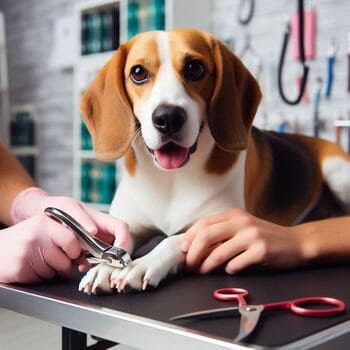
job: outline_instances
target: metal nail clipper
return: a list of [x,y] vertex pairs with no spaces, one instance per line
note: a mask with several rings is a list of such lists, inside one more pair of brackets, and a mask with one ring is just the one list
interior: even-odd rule
[[123,249],[113,246],[112,246],[93,236],[78,222],[67,213],[57,208],[49,207],[43,211],[49,216],[72,230],[80,241],[84,246],[87,252],[82,253],[78,260],[84,259],[90,263],[95,264],[104,263],[117,268],[124,268],[132,261],[130,255]]

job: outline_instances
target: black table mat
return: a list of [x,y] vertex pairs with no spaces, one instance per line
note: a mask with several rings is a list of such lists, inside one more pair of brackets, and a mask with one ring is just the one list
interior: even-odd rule
[[[161,283],[159,288],[140,293],[88,296],[78,291],[78,284],[81,276],[77,274],[70,281],[55,281],[42,285],[26,287],[28,290],[71,300],[105,307],[165,322],[171,317],[180,314],[204,309],[229,306],[229,302],[222,302],[215,300],[212,296],[212,291],[217,288],[230,287],[246,288],[250,291],[249,302],[253,304],[265,303],[311,296],[327,296],[343,300],[347,306],[346,312],[340,315],[327,318],[314,318],[297,316],[287,311],[281,311],[265,312],[255,331],[246,343],[272,347],[284,345],[319,332],[350,319],[350,265],[321,267],[292,271],[274,272],[256,270],[234,276],[229,276],[222,273],[203,275],[185,273],[170,277]],[[239,317],[185,322],[174,322],[175,324],[232,340],[237,334],[239,327]]]

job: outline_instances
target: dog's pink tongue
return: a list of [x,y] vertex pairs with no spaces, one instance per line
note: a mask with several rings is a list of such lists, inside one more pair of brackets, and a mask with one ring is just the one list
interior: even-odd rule
[[168,144],[154,151],[156,159],[159,165],[164,169],[175,169],[180,167],[184,164],[187,159],[189,149],[179,146],[175,144]]

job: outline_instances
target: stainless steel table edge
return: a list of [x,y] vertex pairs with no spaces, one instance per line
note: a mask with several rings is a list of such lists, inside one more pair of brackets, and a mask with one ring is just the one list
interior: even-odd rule
[[307,349],[314,348],[318,345],[326,343],[326,342],[339,337],[345,334],[350,332],[350,320],[345,322],[341,323],[309,336],[291,343],[290,343],[278,348],[278,349],[283,350],[292,350]]
[[213,336],[205,333],[163,322],[157,321],[107,308],[80,302],[74,302],[64,298],[53,297],[37,292],[33,293],[22,287],[0,283],[0,306],[7,309],[76,330],[112,341],[117,342],[140,349],[163,350],[166,345],[167,350],[189,349],[194,350],[212,350],[233,349],[238,350],[253,349],[259,349],[259,347],[230,343],[227,339]]

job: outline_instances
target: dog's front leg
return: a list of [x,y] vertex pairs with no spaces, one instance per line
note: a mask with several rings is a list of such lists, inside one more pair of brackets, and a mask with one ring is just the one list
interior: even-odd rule
[[185,256],[180,247],[181,239],[182,235],[177,235],[166,238],[149,253],[142,257],[137,259],[129,264],[128,266],[121,271],[112,275],[112,282],[119,291],[134,290],[145,290],[148,286],[157,287],[160,281],[164,279],[169,273],[176,273],[182,266],[185,260]]
[[160,281],[166,277],[170,273],[176,273],[182,266],[184,262],[185,256],[180,247],[181,239],[182,235],[177,235],[166,238],[149,253],[144,256],[133,261],[125,268],[121,270],[105,264],[99,264],[88,271],[79,284],[79,290],[88,294],[105,293],[111,293],[115,287],[119,292],[129,290],[144,290],[148,286],[157,287]]

